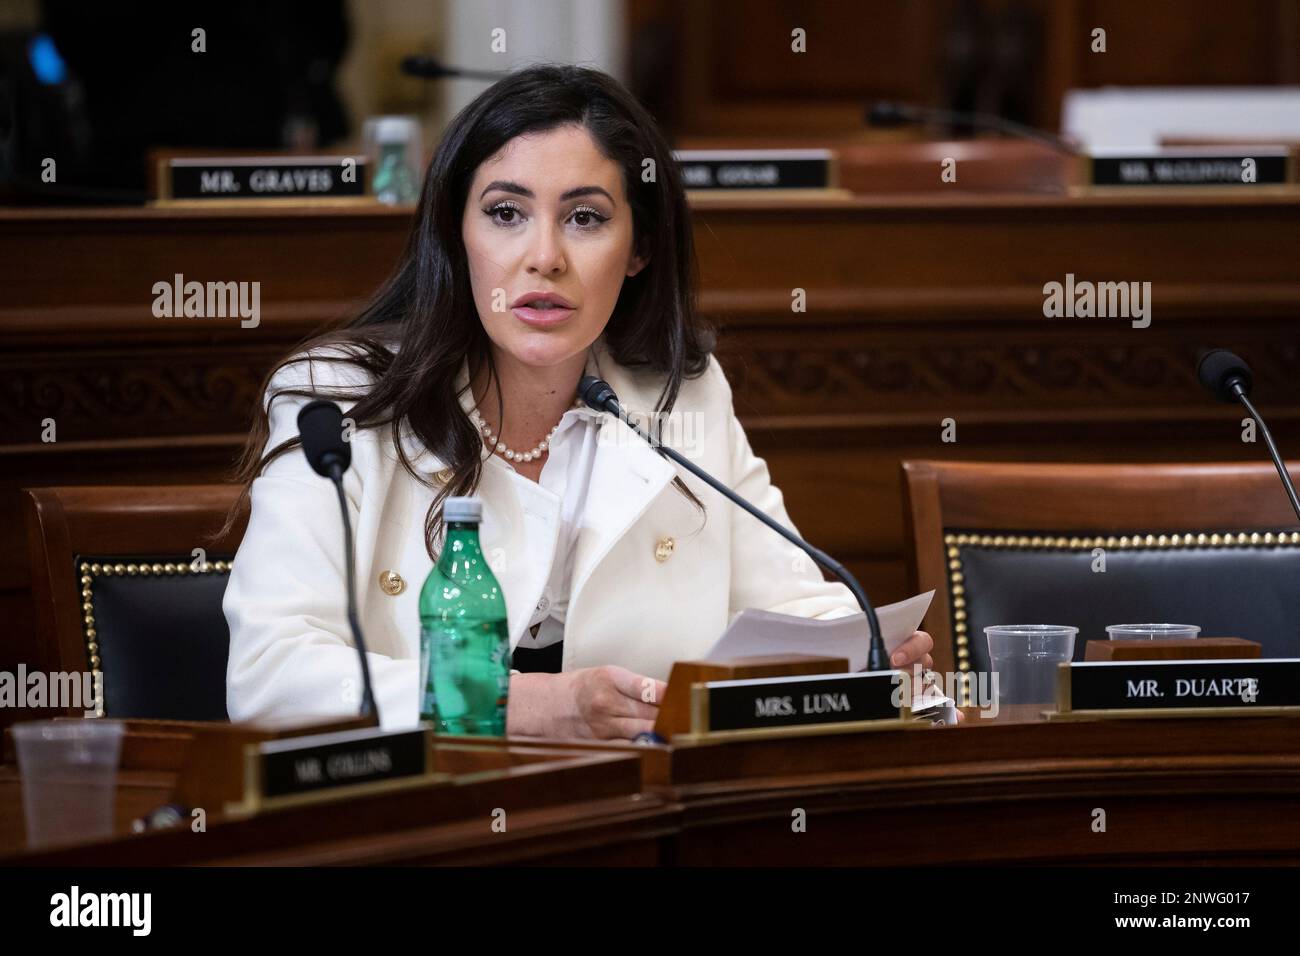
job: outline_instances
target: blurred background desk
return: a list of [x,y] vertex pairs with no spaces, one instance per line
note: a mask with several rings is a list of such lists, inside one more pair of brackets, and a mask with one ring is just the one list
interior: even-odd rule
[[[899,462],[906,458],[1169,461],[1240,459],[1240,410],[1210,403],[1194,381],[1198,348],[1231,347],[1254,365],[1260,384],[1256,394],[1280,434],[1300,420],[1299,280],[1295,272],[1295,238],[1300,232],[1300,195],[1087,196],[996,193],[985,195],[910,194],[791,201],[697,198],[694,203],[701,274],[700,308],[721,327],[719,357],[734,385],[736,407],[758,453],[766,457],[801,532],[845,561],[883,604],[907,591]],[[387,275],[406,237],[410,214],[382,207],[278,207],[263,209],[0,209],[0,377],[0,614],[18,640],[0,644],[0,670],[37,662],[18,489],[39,485],[201,483],[223,480],[249,426],[264,373],[297,342],[326,324],[345,320]],[[1153,304],[1151,327],[1135,331],[1125,319],[1045,319],[1042,285],[1068,275],[1095,281],[1151,281]],[[261,324],[244,330],[237,319],[158,319],[151,313],[153,283],[185,279],[261,282]],[[957,442],[941,442],[941,421],[955,420]],[[791,311],[794,289],[807,291],[807,312]],[[57,425],[57,442],[40,440],[47,418]]]

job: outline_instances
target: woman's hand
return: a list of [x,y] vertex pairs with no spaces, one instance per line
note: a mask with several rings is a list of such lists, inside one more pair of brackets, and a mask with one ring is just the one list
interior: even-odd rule
[[571,738],[632,739],[642,732],[651,732],[667,685],[662,681],[636,674],[622,667],[608,665],[555,674],[528,673],[511,676],[507,717],[507,732],[513,734]]
[[930,653],[934,646],[933,638],[926,632],[917,630],[892,653],[890,660],[890,666],[901,669],[909,668],[914,664],[919,662],[923,668],[929,669],[933,667],[933,659]]
[[[934,646],[933,638],[925,631],[916,631],[895,650],[890,660],[891,666],[901,669],[908,669],[919,663],[923,671],[929,671],[933,666],[933,659],[930,653]],[[965,716],[959,708],[956,713],[958,723],[964,721]]]

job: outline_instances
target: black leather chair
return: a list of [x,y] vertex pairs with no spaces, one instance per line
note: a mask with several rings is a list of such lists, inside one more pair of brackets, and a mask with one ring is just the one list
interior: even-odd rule
[[918,588],[937,591],[926,625],[936,639],[936,661],[947,670],[989,670],[984,627],[1001,624],[1064,624],[1079,627],[1074,658],[1082,660],[1088,639],[1105,639],[1107,624],[1165,622],[1200,625],[1202,636],[1234,636],[1260,642],[1265,657],[1300,657],[1300,532],[1274,469],[1269,464],[1191,465],[1050,465],[923,461],[904,463],[913,575]]
[[[229,636],[221,604],[233,555],[243,524],[223,540],[211,540],[238,492],[229,486],[30,488],[26,492],[33,575],[32,587],[44,659],[40,665],[48,671],[91,672],[102,693],[89,710],[106,717],[210,721],[227,719],[225,681]],[[70,705],[70,716],[85,712]]]

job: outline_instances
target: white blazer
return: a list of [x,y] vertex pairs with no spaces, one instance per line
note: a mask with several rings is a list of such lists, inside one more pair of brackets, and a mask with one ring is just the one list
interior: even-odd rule
[[[622,422],[608,415],[602,419],[588,498],[575,549],[563,653],[564,671],[612,663],[666,681],[674,660],[702,658],[736,613],[751,607],[810,617],[833,617],[859,610],[846,586],[825,581],[818,568],[789,543],[703,483],[657,454]],[[360,700],[359,667],[347,622],[342,530],[333,483],[312,472],[299,448],[274,461],[252,484],[250,522],[234,561],[223,605],[229,626],[228,709],[233,720],[286,716],[340,716],[355,712]],[[398,460],[390,429],[367,429],[352,436],[353,462],[343,481],[355,537],[358,611],[383,727],[413,726],[418,719],[419,593],[433,562],[424,548],[424,520],[435,491],[411,478]],[[511,648],[516,647],[547,582],[559,526],[556,502],[534,483],[498,467],[484,467],[478,494],[483,502],[482,547],[505,593]],[[684,382],[663,439],[780,522],[790,525],[780,491],[771,484],[766,463],[754,455],[734,412],[730,388],[715,358],[701,377]],[[625,409],[643,422],[651,415],[662,381],[617,365],[599,340],[593,357]],[[271,407],[268,449],[297,434],[296,417],[306,398],[282,395]],[[358,370],[316,361],[310,365],[317,387],[365,383]],[[449,476],[442,462],[407,435],[406,446],[416,468],[441,483]],[[307,362],[282,369],[267,391],[306,381]],[[678,473],[707,508],[704,516],[670,483]]]

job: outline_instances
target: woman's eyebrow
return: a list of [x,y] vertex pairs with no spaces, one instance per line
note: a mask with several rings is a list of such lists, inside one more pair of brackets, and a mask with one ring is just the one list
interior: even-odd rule
[[511,181],[496,180],[488,184],[480,195],[480,199],[489,192],[494,190],[498,190],[523,196],[527,198],[534,198],[534,193],[525,187],[515,182]]
[[[519,195],[528,198],[534,198],[534,193],[526,187],[516,182],[501,180],[497,180],[488,184],[480,195],[480,200],[489,192],[496,190]],[[561,202],[588,195],[602,195],[611,202],[616,204],[612,195],[605,189],[596,185],[587,185],[568,190],[559,197]]]
[[594,195],[598,194],[603,196],[613,204],[615,201],[608,191],[601,187],[593,185],[588,185],[572,189],[567,191],[561,195],[560,200],[565,201],[583,196]]

